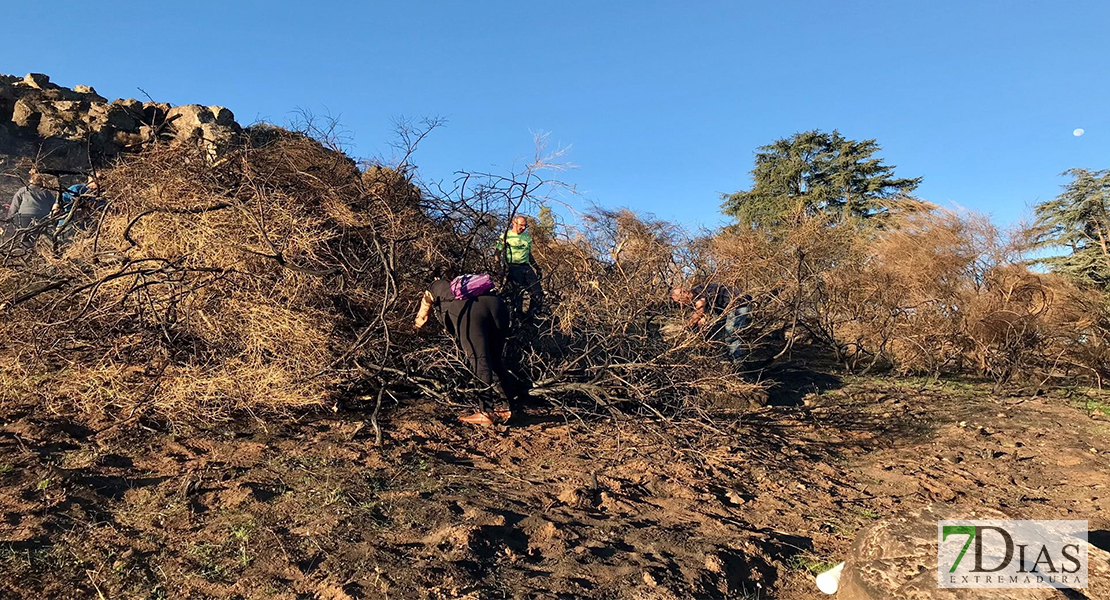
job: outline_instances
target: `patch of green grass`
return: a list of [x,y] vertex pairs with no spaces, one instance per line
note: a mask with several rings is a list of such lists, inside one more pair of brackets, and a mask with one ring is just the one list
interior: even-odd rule
[[879,518],[880,514],[873,510],[863,507],[849,507],[848,511],[853,514],[864,519],[871,520],[875,520]]
[[862,529],[868,526],[870,522],[881,518],[880,513],[870,508],[847,505],[839,515],[830,517],[824,521],[834,535],[845,537],[853,537]]
[[50,487],[51,483],[51,479],[47,478],[43,478],[45,479],[40,480],[36,486],[36,491],[42,492],[46,490]]
[[203,542],[198,542],[189,547],[187,553],[197,564],[199,574],[206,580],[215,582],[228,580],[230,573],[221,560],[225,553],[225,549],[222,545]]
[[206,580],[216,582],[224,582],[232,580],[252,563],[255,557],[251,552],[250,542],[258,525],[252,520],[248,519],[228,526],[226,539],[217,543],[209,542],[196,542],[188,548],[187,554],[196,565],[198,573]]
[[787,565],[792,569],[798,571],[807,572],[816,575],[833,568],[839,562],[824,559],[809,551],[806,551],[791,557]]
[[2,476],[12,472],[15,469],[12,465],[4,463],[5,464],[0,464],[0,476]]
[[1088,415],[1092,415],[1097,412],[1110,417],[1110,392],[1094,387],[1075,385],[1052,388],[1050,392],[1053,397],[1061,398],[1070,406],[1083,411]]
[[231,528],[231,544],[239,546],[235,552],[235,559],[241,568],[246,568],[253,561],[253,557],[248,550],[248,543],[257,526],[253,521],[247,521]]
[[253,521],[247,521],[231,528],[230,532],[232,540],[242,543],[249,541],[252,533],[257,527]]
[[1098,412],[1110,417],[1110,401],[1104,401],[1089,397],[1079,399],[1076,403],[1078,407],[1084,410],[1089,415]]
[[71,566],[69,558],[63,550],[53,545],[33,548],[19,548],[14,544],[0,544],[0,565],[4,565],[4,570],[10,576],[22,573],[32,573],[48,571],[62,571]]

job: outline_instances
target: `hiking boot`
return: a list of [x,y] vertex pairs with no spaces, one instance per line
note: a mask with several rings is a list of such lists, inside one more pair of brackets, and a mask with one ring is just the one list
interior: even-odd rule
[[478,425],[484,425],[486,426],[495,424],[494,416],[489,413],[482,412],[478,412],[467,416],[459,417],[460,422]]
[[512,412],[507,409],[501,409],[494,412],[497,422],[503,424],[508,422],[512,417]]

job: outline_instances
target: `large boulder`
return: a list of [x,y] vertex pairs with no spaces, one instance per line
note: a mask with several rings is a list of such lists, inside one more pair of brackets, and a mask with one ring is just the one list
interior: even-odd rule
[[1093,546],[1089,546],[1089,589],[1065,593],[1053,588],[1018,588],[996,589],[939,588],[937,581],[937,529],[939,520],[1008,520],[1016,518],[993,509],[981,507],[966,508],[932,505],[917,508],[880,520],[857,536],[853,543],[844,567],[836,596],[837,600],[992,600],[1000,598],[1011,600],[1053,600],[1077,597],[1088,598],[1110,598],[1110,554]]
[[175,143],[199,143],[207,152],[210,158],[215,158],[232,146],[241,130],[230,110],[217,106],[208,107],[195,104],[170,108],[166,113],[166,121],[174,133]]
[[15,100],[11,120],[14,125],[25,130],[36,131],[42,116],[42,112],[41,105],[33,99],[27,98],[20,98]]
[[90,102],[107,102],[107,99],[96,92],[95,89],[90,86],[79,85],[75,87],[74,91],[81,94],[86,99]]
[[23,83],[29,87],[36,89],[48,89],[52,87],[48,76],[40,73],[29,73],[23,78]]

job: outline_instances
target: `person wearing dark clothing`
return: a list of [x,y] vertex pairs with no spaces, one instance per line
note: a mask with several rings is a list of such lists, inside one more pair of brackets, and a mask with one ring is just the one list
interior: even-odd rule
[[544,298],[541,282],[541,273],[532,253],[532,239],[527,230],[527,219],[523,216],[519,215],[513,218],[510,228],[497,242],[496,249],[507,265],[507,280],[512,289],[510,297],[514,312],[519,315],[523,313],[523,293],[527,293],[529,298],[528,316],[535,316],[542,309]]
[[509,309],[500,297],[493,294],[487,294],[467,299],[456,299],[448,280],[437,280],[431,284],[423,296],[415,322],[417,328],[422,327],[427,321],[432,308],[436,308],[447,332],[463,351],[469,368],[478,379],[489,386],[496,396],[492,412],[488,408],[485,394],[479,394],[479,411],[473,415],[460,418],[464,422],[486,425],[505,422],[512,417],[516,395],[515,382],[503,363],[504,346],[509,327]]
[[43,187],[43,176],[38,173],[32,173],[28,185],[21,188],[15,192],[8,210],[5,220],[13,223],[16,228],[21,229],[28,227],[35,221],[49,216],[57,199],[57,194]]
[[688,289],[678,286],[672,290],[672,300],[685,305],[693,305],[694,310],[686,324],[687,329],[707,325],[706,337],[710,340],[724,345],[729,359],[736,360],[743,358],[744,352],[740,331],[747,327],[749,321],[751,297],[735,287],[713,283],[697,284]]

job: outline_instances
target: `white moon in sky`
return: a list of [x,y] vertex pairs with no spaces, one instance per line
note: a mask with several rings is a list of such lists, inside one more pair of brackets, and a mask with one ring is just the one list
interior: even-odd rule
[[1073,135],[1076,137],[1079,137],[1085,134],[1085,130],[1081,128],[1078,128],[1073,131]]

